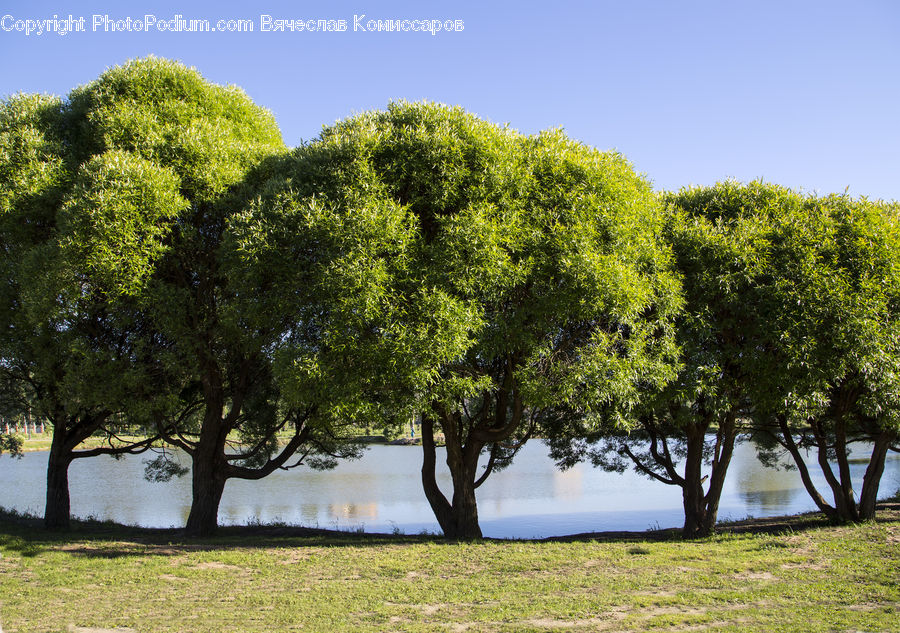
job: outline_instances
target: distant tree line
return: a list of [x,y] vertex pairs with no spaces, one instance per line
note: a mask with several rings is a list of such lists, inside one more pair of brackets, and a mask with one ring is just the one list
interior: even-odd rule
[[[818,507],[835,522],[871,519],[887,452],[900,450],[900,209],[896,203],[803,195],[772,184],[731,182],[658,195],[619,153],[596,151],[555,130],[529,136],[484,121],[454,106],[401,102],[326,127],[315,141],[287,149],[271,113],[253,104],[239,88],[214,85],[178,63],[149,57],[114,68],[64,98],[19,94],[0,101],[0,403],[13,414],[27,409],[54,428],[47,473],[46,527],[69,526],[68,465],[76,458],[157,450],[147,476],[162,480],[181,473],[162,446],[181,448],[191,458],[192,504],[185,531],[194,536],[214,532],[223,488],[230,478],[255,479],[301,463],[324,469],[360,454],[355,428],[422,423],[423,490],[447,538],[479,538],[476,489],[532,436],[544,437],[561,468],[586,460],[615,471],[628,467],[682,490],[687,538],[714,531],[719,501],[735,442],[752,437],[766,460],[789,455]],[[861,442],[872,451],[859,494],[850,479],[849,446]],[[453,489],[440,490],[435,474],[438,437],[444,442]],[[809,470],[813,462],[823,470],[829,489],[816,491]],[[19,451],[15,437],[2,436],[0,450]],[[78,448],[90,436],[106,438],[96,448]],[[138,439],[118,433],[123,424],[140,432]]]

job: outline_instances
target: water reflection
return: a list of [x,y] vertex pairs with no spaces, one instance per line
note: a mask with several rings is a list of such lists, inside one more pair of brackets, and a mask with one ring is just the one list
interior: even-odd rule
[[[640,530],[681,525],[681,491],[628,471],[622,474],[607,473],[583,464],[561,473],[554,467],[542,442],[529,442],[509,469],[493,474],[477,492],[482,530],[489,537],[539,537],[602,530]],[[261,481],[228,481],[220,508],[220,523],[276,522],[367,531],[440,532],[420,485],[421,450],[415,447],[373,446],[360,461],[342,463],[335,471],[321,472],[303,468],[286,472],[280,471]],[[183,526],[190,510],[190,477],[159,485],[144,481],[141,456],[128,456],[120,460],[103,457],[75,461],[69,471],[73,514],[154,527]],[[720,506],[720,517],[736,519],[748,516],[767,516],[815,510],[795,471],[766,469],[759,464],[752,446],[742,443],[736,449]],[[46,453],[28,453],[20,460],[0,457],[0,506],[41,514],[44,506]],[[900,459],[893,454],[886,465],[881,492],[888,495],[900,488]],[[450,475],[444,468],[437,479],[445,492],[450,490]],[[866,464],[853,464],[855,481],[860,481]]]
[[747,506],[750,514],[756,516],[762,516],[780,513],[781,508],[788,507],[792,505],[799,491],[782,489],[778,490],[741,491],[741,498]]
[[741,458],[732,465],[729,476],[737,485],[742,500],[748,509],[748,514],[755,516],[763,516],[782,513],[779,509],[792,507],[808,498],[799,476],[789,460],[784,458],[777,463],[777,468],[763,468],[751,453],[755,450],[751,444],[740,444],[737,449]]

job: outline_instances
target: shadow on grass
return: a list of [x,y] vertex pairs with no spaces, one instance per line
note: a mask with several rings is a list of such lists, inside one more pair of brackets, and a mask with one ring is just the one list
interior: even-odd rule
[[428,542],[449,543],[439,535],[413,535],[352,532],[282,525],[219,526],[214,536],[202,538],[187,537],[182,528],[146,528],[122,525],[107,521],[73,519],[69,530],[49,530],[44,528],[42,518],[13,512],[0,508],[0,548],[16,552],[29,558],[49,550],[66,552],[76,556],[111,559],[124,557],[153,555],[168,556],[189,552],[252,548],[327,547],[374,547],[392,545],[420,544]]
[[[33,557],[50,550],[66,552],[76,556],[107,559],[149,555],[170,556],[191,552],[254,548],[378,547],[429,543],[442,545],[459,543],[436,535],[413,535],[352,532],[282,525],[221,526],[214,536],[203,538],[188,538],[180,528],[142,528],[92,520],[73,520],[70,530],[53,531],[44,529],[41,519],[0,509],[0,548],[16,552],[25,557]],[[748,519],[720,524],[714,539],[723,535],[795,533],[832,525],[820,512],[800,515],[757,519]],[[679,529],[671,528],[637,532],[619,531],[597,532],[539,539],[484,539],[483,543],[600,542],[632,543],[676,541],[683,540]],[[879,503],[875,524],[900,521],[900,502]]]

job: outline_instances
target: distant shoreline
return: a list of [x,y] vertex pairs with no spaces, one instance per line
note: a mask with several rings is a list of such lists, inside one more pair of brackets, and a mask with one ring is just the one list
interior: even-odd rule
[[[396,446],[421,446],[421,437],[410,438],[412,437],[397,438],[390,440],[383,436],[376,436],[361,436],[354,438],[357,441],[367,444],[389,445]],[[36,434],[38,437],[27,438],[21,434],[12,434],[21,437],[23,441],[22,453],[49,452],[52,434],[48,432],[43,434]],[[75,450],[84,450],[96,447],[101,445],[105,442],[99,441],[90,441],[94,438],[89,439]],[[438,446],[442,446],[443,442],[440,438],[436,438]]]

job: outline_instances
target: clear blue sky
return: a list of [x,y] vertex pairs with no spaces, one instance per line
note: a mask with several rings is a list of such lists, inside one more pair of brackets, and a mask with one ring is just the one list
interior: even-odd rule
[[[0,30],[0,96],[20,91],[62,94],[95,78],[107,67],[149,54],[176,59],[199,69],[209,81],[239,84],[257,103],[274,111],[288,145],[315,137],[323,126],[359,111],[384,107],[391,99],[432,100],[459,105],[496,123],[508,123],[525,134],[560,125],[574,138],[599,148],[620,150],[662,190],[732,178],[746,181],[759,178],[808,191],[841,192],[900,201],[900,4],[894,0],[756,0],[743,2],[675,0],[600,0],[592,2],[461,1],[457,2],[344,1],[174,2],[57,2],[6,0],[0,3],[0,16],[11,15],[16,20],[85,17],[86,33],[31,35]],[[254,33],[93,32],[92,15],[121,19],[152,14],[161,22],[180,14],[187,19],[246,19],[254,22]],[[464,31],[434,35],[415,32],[353,32],[354,14],[370,19],[462,19]],[[347,32],[260,32],[261,17],[347,20]]]

